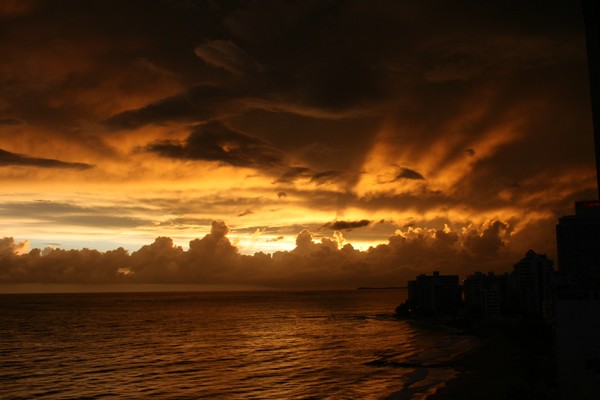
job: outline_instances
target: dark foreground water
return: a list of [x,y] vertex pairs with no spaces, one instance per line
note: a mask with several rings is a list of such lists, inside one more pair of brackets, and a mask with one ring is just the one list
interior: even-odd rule
[[473,340],[441,331],[422,330],[393,317],[394,308],[407,297],[404,291],[388,290],[331,292],[168,293],[0,295],[0,398],[160,398],[255,399],[379,399],[392,398],[423,399],[457,374],[451,369],[426,367],[473,346]]

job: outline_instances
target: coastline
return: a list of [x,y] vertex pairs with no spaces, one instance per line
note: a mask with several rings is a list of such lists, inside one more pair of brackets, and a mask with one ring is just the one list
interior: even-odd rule
[[[403,383],[403,387],[385,397],[386,400],[425,400],[431,398],[449,383],[464,378],[459,376],[465,372],[460,366],[463,360],[471,354],[479,351],[484,343],[484,339],[479,336],[452,328],[437,321],[426,319],[421,320],[410,320],[411,323],[426,331],[435,332],[447,337],[447,344],[444,339],[436,343],[441,345],[437,350],[434,344],[423,358],[419,357],[411,361],[387,361],[392,365],[403,368],[409,368],[413,370],[406,376],[407,380]],[[452,353],[448,353],[449,346],[453,348]]]

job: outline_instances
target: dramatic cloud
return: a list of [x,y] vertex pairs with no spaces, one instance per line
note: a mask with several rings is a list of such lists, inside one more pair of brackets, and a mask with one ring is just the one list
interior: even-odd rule
[[470,226],[464,229],[463,233],[465,249],[471,254],[476,257],[487,256],[497,256],[501,250],[503,250],[505,246],[505,242],[508,237],[510,232],[509,225],[501,221],[496,220],[494,221],[488,221],[479,229]]
[[193,131],[183,143],[170,141],[157,142],[147,145],[145,150],[165,157],[179,159],[215,161],[243,167],[270,167],[282,164],[282,155],[280,151],[261,140],[231,129],[218,122],[211,123],[194,127]]
[[[0,48],[0,235],[29,239],[35,248],[54,241],[66,249],[89,247],[90,251],[44,249],[39,256],[4,250],[4,280],[64,281],[74,276],[66,260],[73,257],[80,281],[142,282],[233,281],[278,286],[304,285],[329,286],[358,283],[361,275],[382,283],[430,268],[464,271],[507,267],[530,248],[555,257],[555,225],[558,217],[573,212],[573,201],[597,197],[584,28],[580,2],[562,1],[543,4],[511,0],[500,2],[445,1],[402,3],[393,0],[355,1],[209,1],[143,2],[117,2],[113,0],[8,1],[0,2],[1,37]],[[212,220],[228,220],[231,232],[225,234],[209,227]],[[127,248],[106,258],[102,250],[120,246]],[[111,265],[92,273],[86,266],[104,262]]]
[[0,167],[5,166],[21,166],[45,168],[52,168],[75,169],[83,170],[92,168],[93,166],[89,164],[66,162],[52,159],[29,157],[24,155],[13,153],[0,149]]
[[368,220],[361,220],[359,221],[336,221],[326,224],[325,226],[333,230],[346,230],[358,228],[367,226],[372,222]]
[[346,174],[340,171],[335,171],[331,170],[329,171],[325,171],[319,172],[315,174],[311,177],[311,182],[318,184],[316,185],[321,185],[337,181],[345,177]]
[[216,115],[218,115],[219,110],[232,100],[232,95],[228,90],[213,84],[199,84],[191,87],[178,95],[167,97],[149,104],[138,109],[126,111],[113,116],[106,120],[107,125],[117,128],[131,129],[150,124],[159,124],[174,121],[202,121],[209,120]]
[[314,241],[313,233],[305,229],[297,235],[295,248],[290,251],[280,251],[270,254],[259,252],[252,255],[242,255],[228,238],[229,228],[223,221],[213,221],[209,233],[202,238],[191,240],[187,251],[174,244],[170,237],[158,237],[151,245],[146,245],[130,254],[122,248],[102,253],[95,250],[72,250],[48,249],[42,252],[38,249],[23,253],[24,244],[16,244],[12,238],[0,239],[0,283],[159,283],[240,284],[270,287],[326,287],[351,288],[363,284],[376,285],[403,284],[415,274],[437,270],[464,274],[493,266],[507,271],[521,255],[504,253],[505,245],[511,240],[509,224],[499,221],[490,221],[479,227],[469,226],[457,233],[446,227],[442,230],[414,228],[399,230],[389,238],[387,243],[361,251],[357,250],[337,231],[330,237],[324,237],[318,242]]
[[0,240],[0,257],[2,254],[7,255],[12,255],[22,253],[28,250],[29,244],[28,240],[23,242],[18,243],[11,237],[6,237],[1,239]]
[[318,172],[313,171],[312,168],[296,166],[287,168],[283,174],[276,179],[274,183],[293,183],[299,180],[306,180],[319,186],[322,185],[343,181],[348,178],[350,174],[337,170],[329,170]]
[[308,178],[312,176],[312,172],[310,168],[304,167],[289,167],[274,183],[290,183],[298,179],[304,178]]
[[399,172],[397,174],[394,180],[406,179],[417,180],[425,180],[425,178],[419,173],[413,170],[406,168],[401,168]]

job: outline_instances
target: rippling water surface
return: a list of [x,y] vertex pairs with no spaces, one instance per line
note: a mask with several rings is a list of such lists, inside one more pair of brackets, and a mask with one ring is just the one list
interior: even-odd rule
[[443,332],[424,331],[393,317],[394,308],[407,297],[404,291],[388,290],[322,292],[159,293],[0,295],[0,398],[149,398],[273,399],[385,399],[392,395],[396,398],[423,398],[455,373],[450,369],[425,367],[471,345],[470,338],[455,337]]

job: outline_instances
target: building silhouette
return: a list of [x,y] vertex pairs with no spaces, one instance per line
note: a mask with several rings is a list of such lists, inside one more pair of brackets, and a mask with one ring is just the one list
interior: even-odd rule
[[[560,277],[556,290],[554,305],[554,323],[560,397],[565,400],[585,400],[598,399],[600,390],[600,200],[577,202],[575,215],[561,217],[556,229],[558,258]],[[594,135],[598,199],[600,199],[600,57],[600,12],[599,3],[595,0],[582,0],[583,15],[585,23],[586,43]]]
[[[552,260],[531,250],[513,266],[513,273],[501,275],[475,273],[464,280],[464,303],[466,312],[469,317],[485,323],[503,314],[516,316],[527,322],[529,316],[544,316],[554,332],[555,360],[557,365],[560,398],[564,400],[594,400],[600,398],[600,200],[576,201],[575,214],[560,217],[556,229],[558,265],[558,274],[554,273]],[[595,0],[582,0],[585,24],[596,159],[597,191],[600,198],[600,45],[599,2]],[[421,275],[409,283],[409,298],[406,304],[410,308],[429,310],[437,313],[455,309],[460,303],[460,290],[457,276],[442,276],[435,272],[432,276]],[[524,336],[531,336],[532,332],[526,331]],[[398,311],[404,311],[403,304]]]
[[465,278],[463,285],[465,315],[472,320],[488,324],[492,322],[498,322],[505,317],[515,318],[521,316],[538,316],[547,319],[552,318],[553,288],[555,277],[553,266],[553,260],[530,249],[524,257],[514,264],[512,272],[496,275],[493,271],[486,274],[477,272]]
[[560,274],[564,285],[569,285],[580,289],[600,286],[600,200],[575,202],[576,214],[561,217],[556,228],[558,260]]
[[513,274],[517,291],[519,311],[521,315],[534,314],[548,317],[552,311],[552,288],[554,277],[553,260],[547,258],[546,254],[539,254],[530,249],[524,257],[513,266]]
[[463,282],[464,305],[465,315],[472,320],[476,321],[480,321],[487,324],[497,320],[502,316],[511,315],[517,312],[518,308],[518,299],[515,278],[513,274],[505,273],[501,275],[496,275],[493,271],[486,274],[480,272],[476,272],[466,278]]
[[458,275],[441,275],[436,271],[431,275],[421,274],[414,280],[408,282],[408,299],[407,303],[410,309],[418,314],[444,314],[457,312],[461,304],[461,293]]
[[554,325],[559,383],[561,399],[578,400],[596,399],[600,391],[600,200],[576,202],[575,206],[576,214],[561,217],[556,228],[559,271],[555,292],[554,305]]

